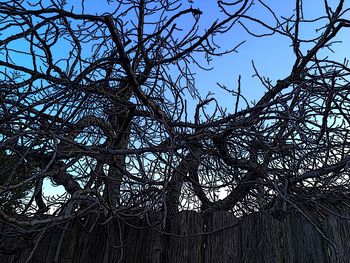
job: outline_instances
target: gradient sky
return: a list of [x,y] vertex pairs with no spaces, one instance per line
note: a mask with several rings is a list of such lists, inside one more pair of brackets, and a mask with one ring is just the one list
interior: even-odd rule
[[[273,84],[276,80],[285,78],[290,73],[294,60],[290,39],[276,34],[268,37],[258,38],[249,35],[238,23],[230,31],[216,39],[216,43],[222,46],[222,50],[232,48],[242,41],[247,41],[239,47],[238,52],[219,57],[213,57],[211,62],[208,66],[202,53],[196,57],[204,67],[213,68],[210,72],[202,70],[193,64],[192,70],[197,74],[195,78],[197,88],[203,97],[209,92],[214,93],[216,98],[220,101],[220,105],[228,108],[232,113],[236,99],[218,87],[217,83],[223,84],[230,89],[236,89],[239,75],[241,75],[242,93],[250,101],[259,99],[266,91],[257,78],[253,77],[254,73],[252,65],[253,60],[260,74],[271,79]],[[223,14],[219,12],[216,0],[194,0],[190,2],[183,0],[183,9],[191,6],[198,8],[203,12],[200,22],[200,30],[204,31],[214,21],[218,18],[223,18]],[[264,2],[279,16],[289,17],[294,14],[295,0],[286,0],[280,1],[268,0]],[[95,14],[112,13],[115,9],[116,3],[107,4],[107,0],[85,0],[85,12]],[[326,54],[341,61],[347,56],[350,45],[350,30],[344,30],[338,37],[344,43],[339,43],[334,46],[335,53],[333,54],[327,50]],[[323,0],[310,0],[304,1],[304,16],[309,20],[325,14]],[[272,26],[276,24],[271,13],[257,1],[246,14],[258,18]],[[316,36],[315,30],[321,24],[301,24],[300,29],[300,35],[309,38]],[[269,31],[254,23],[245,20],[245,24],[253,33],[268,33]],[[67,0],[67,10],[74,6],[74,12],[80,12],[82,0]],[[69,49],[61,45],[56,45],[56,58],[67,57]],[[184,29],[193,23],[193,17],[188,16],[177,22]],[[31,67],[31,61],[18,55],[18,65]],[[18,41],[13,44],[13,48],[19,50],[30,49],[25,47],[23,41]],[[193,108],[197,101],[188,98],[189,106]],[[335,5],[338,1],[331,0]],[[85,49],[87,55],[90,49]],[[0,39],[7,37],[3,35]],[[305,47],[305,51],[309,48]]]
[[[226,92],[219,88],[217,83],[223,84],[230,89],[237,88],[238,75],[242,75],[242,92],[249,101],[258,100],[266,91],[257,78],[253,78],[254,73],[252,65],[253,60],[260,74],[271,79],[273,83],[279,79],[283,79],[290,73],[294,60],[294,56],[291,46],[291,41],[286,37],[277,34],[269,37],[258,38],[250,36],[238,23],[233,29],[220,38],[218,38],[218,43],[225,48],[231,48],[246,39],[246,43],[239,48],[237,53],[233,53],[222,57],[214,57],[209,65],[204,61],[203,56],[198,56],[198,59],[203,61],[202,65],[214,68],[210,71],[204,71],[193,65],[193,71],[197,73],[196,78],[196,86],[202,96],[204,96],[209,92],[214,93],[222,106],[226,107],[232,112],[236,100]],[[203,28],[210,25],[215,19],[223,17],[222,13],[219,13],[216,0],[194,0],[192,1],[182,1],[184,6],[192,6],[200,9],[203,13],[201,20],[201,25]],[[295,4],[295,0],[286,0],[280,1],[268,0],[264,2],[279,16],[289,17],[294,14]],[[328,50],[327,55],[335,58],[341,62],[348,54],[348,50],[350,46],[350,30],[345,30],[338,37],[344,42],[334,45],[335,54],[331,54]],[[304,5],[304,15],[306,19],[312,19],[325,14],[325,8],[322,0],[309,0],[307,1],[302,1]],[[270,12],[257,1],[256,4],[249,10],[248,14],[272,25],[276,25]],[[89,0],[85,0],[85,12],[97,13],[112,12],[116,3],[108,5],[103,3],[103,1]],[[317,28],[319,24],[308,25],[302,24],[300,28],[300,35],[306,38],[315,36]],[[249,29],[255,33],[269,32],[256,24],[250,23],[246,23]],[[78,11],[81,4],[81,0],[72,0],[67,2],[75,5]],[[181,22],[185,25],[192,22],[185,20]],[[338,1],[330,1],[334,6]]]
[[[250,36],[238,23],[233,29],[217,40],[223,48],[232,48],[245,39],[247,41],[239,48],[237,53],[233,53],[220,57],[214,57],[210,64],[207,64],[202,55],[198,56],[198,60],[202,61],[202,65],[213,68],[211,71],[205,71],[193,65],[193,71],[197,74],[195,79],[197,88],[203,97],[209,92],[214,93],[221,106],[227,107],[229,112],[233,111],[236,99],[218,87],[217,83],[223,84],[230,89],[237,89],[237,84],[238,76],[241,75],[242,93],[250,101],[257,100],[267,91],[260,83],[257,77],[253,77],[254,73],[252,65],[253,60],[261,76],[270,78],[273,83],[288,76],[291,70],[295,57],[292,50],[290,39],[276,34],[269,37],[258,38]],[[201,24],[202,28],[208,27],[216,18],[222,18],[222,14],[220,13],[215,0],[195,0],[190,3],[183,1],[184,5],[191,5],[199,9],[203,12]],[[343,41],[343,43],[339,43],[334,46],[335,53],[324,52],[329,56],[342,62],[349,54],[350,40],[350,30],[345,30],[337,37]],[[265,2],[279,16],[290,17],[293,13],[295,6],[295,0],[290,0],[278,1],[270,0]],[[304,1],[304,15],[306,19],[312,19],[323,15],[325,12],[323,1],[319,0],[310,0]],[[105,12],[113,12],[113,3],[109,5],[103,3],[103,1],[89,0],[85,0],[85,13],[101,14]],[[248,14],[272,25],[275,25],[272,14],[258,2],[250,10]],[[300,35],[307,39],[315,36],[317,28],[319,24],[306,25],[302,24],[300,28]],[[256,24],[250,23],[246,23],[247,27],[254,33],[267,33],[267,30]],[[64,192],[62,187],[54,187],[55,190],[46,183],[46,193],[54,193]],[[72,0],[67,2],[75,6],[77,12],[80,8],[81,0]],[[190,17],[178,23],[185,25],[192,22]],[[190,106],[194,107],[196,102],[188,98]],[[304,51],[311,47],[304,46]],[[336,4],[337,1],[331,1]]]
[[[294,56],[291,46],[291,41],[286,37],[275,35],[269,37],[257,38],[250,36],[238,23],[233,29],[216,41],[224,48],[232,48],[245,39],[246,43],[239,48],[237,53],[233,53],[222,57],[214,57],[208,66],[202,56],[198,56],[198,60],[203,61],[202,65],[214,68],[210,71],[204,71],[193,65],[193,72],[197,72],[196,79],[196,86],[203,98],[209,92],[214,93],[221,106],[226,107],[232,113],[235,103],[235,99],[226,92],[219,88],[217,83],[223,84],[230,89],[236,89],[238,76],[242,75],[242,92],[249,101],[258,100],[266,91],[257,78],[252,77],[254,73],[252,65],[253,60],[260,74],[271,79],[273,83],[288,76],[294,61]],[[222,17],[217,6],[217,1],[213,0],[193,0],[191,4],[187,1],[183,1],[184,5],[192,5],[193,7],[200,8],[203,13],[201,20],[202,29],[208,26],[216,19]],[[350,40],[350,30],[344,30],[338,37],[344,42],[334,45],[335,54],[333,54],[327,51],[327,55],[341,62],[349,54]],[[293,13],[295,2],[294,0],[286,0],[280,1],[270,0],[264,2],[272,8],[278,16],[290,17]],[[325,13],[322,0],[308,0],[304,1],[304,16],[308,19],[313,19]],[[85,0],[85,13],[101,14],[105,12],[112,12],[115,4],[107,5],[105,1],[99,0]],[[264,21],[271,25],[275,25],[270,12],[258,3],[249,10],[248,14]],[[315,30],[318,25],[301,25],[301,36],[308,38],[316,35]],[[247,27],[255,33],[269,32],[267,30],[253,23],[246,23]],[[79,11],[82,0],[68,0],[68,10],[70,5],[75,5],[75,11]],[[56,188],[54,192],[52,187],[47,187],[46,193],[52,192],[59,193],[60,188]],[[192,21],[186,19],[180,22],[184,25]],[[191,107],[195,106],[196,101],[193,101]],[[59,52],[64,52],[62,46]],[[339,2],[331,0],[333,4]],[[22,59],[21,64],[26,63]],[[309,47],[305,47],[305,51]]]
[[[238,53],[233,53],[224,57],[214,59],[212,65],[214,69],[210,72],[199,72],[197,80],[197,86],[202,93],[209,91],[216,93],[220,98],[220,102],[224,103],[229,108],[233,108],[233,99],[226,96],[216,85],[217,82],[225,84],[230,88],[235,88],[237,85],[237,79],[240,73],[242,76],[242,92],[246,95],[249,100],[259,99],[266,90],[260,83],[257,77],[253,78],[254,73],[252,65],[253,60],[260,74],[271,79],[273,83],[288,76],[291,70],[295,57],[292,51],[291,42],[287,37],[276,35],[268,37],[258,38],[249,36],[242,27],[237,26],[237,28],[228,33],[223,39],[223,43],[228,42],[238,42],[241,40],[248,40],[239,48]],[[291,16],[295,5],[293,0],[275,1],[265,1],[278,15]],[[323,1],[317,0],[311,1],[304,1],[304,14],[307,19],[315,18],[324,13]],[[344,42],[335,46],[336,54],[326,54],[337,58],[340,62],[349,55],[350,39],[350,30],[348,30],[340,37]],[[257,4],[250,10],[249,14],[260,18],[264,21],[272,21],[271,25],[275,25],[266,9]],[[315,30],[317,26],[312,27],[308,25],[304,27],[301,25],[301,35],[307,38],[315,35]],[[250,23],[248,26],[253,32],[262,33],[268,31],[257,25]],[[216,1],[211,1],[213,9]],[[205,5],[210,11],[210,4]]]

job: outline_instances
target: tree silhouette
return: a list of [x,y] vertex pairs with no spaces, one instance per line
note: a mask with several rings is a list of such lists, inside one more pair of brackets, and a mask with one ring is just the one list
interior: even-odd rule
[[[289,210],[306,211],[330,210],[331,206],[348,204],[349,196],[349,73],[348,60],[334,61],[327,57],[341,32],[345,32],[350,25],[349,11],[342,0],[336,6],[324,0],[325,15],[312,19],[304,18],[302,1],[296,0],[294,13],[289,17],[280,17],[261,0],[256,3],[266,9],[274,21],[270,23],[257,19],[250,10],[253,0],[217,1],[222,14],[213,24],[203,28],[202,12],[183,1],[157,0],[114,1],[111,13],[91,14],[84,11],[84,0],[73,8],[63,1],[47,1],[1,1],[0,6],[1,47],[0,118],[1,181],[0,192],[1,207],[21,203],[10,212],[2,208],[0,215],[2,221],[13,223],[23,227],[36,225],[35,231],[48,225],[97,214],[107,218],[115,216],[142,216],[151,211],[159,211],[163,216],[164,222],[168,222],[182,209],[192,209],[205,214],[221,211],[233,211],[237,217],[260,211],[271,210],[278,216]],[[198,56],[202,54],[207,60],[236,51],[242,42],[233,43],[231,50],[223,50],[215,41],[234,27],[242,27],[253,37],[268,37],[275,34],[289,39],[295,56],[294,63],[288,76],[274,83],[265,78],[256,70],[256,74],[267,91],[256,103],[242,107],[244,100],[240,77],[235,91],[222,86],[235,99],[235,110],[229,113],[221,108],[216,98],[212,96],[201,98],[194,84],[193,64],[201,67]],[[43,194],[43,188],[48,182],[65,187],[65,194],[48,197]],[[320,24],[318,31],[305,39],[300,32],[304,25]],[[188,101],[196,104],[193,117],[188,109]],[[252,23],[263,27],[264,33],[256,32]],[[228,194],[217,197],[225,189]]]

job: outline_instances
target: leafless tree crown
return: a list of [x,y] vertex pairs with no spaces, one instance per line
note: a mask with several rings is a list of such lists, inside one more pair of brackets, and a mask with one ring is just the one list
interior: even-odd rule
[[[0,1],[0,220],[25,228],[35,226],[36,230],[48,224],[67,221],[93,214],[105,219],[115,216],[142,216],[152,211],[162,212],[164,221],[169,220],[181,209],[192,209],[205,214],[217,211],[233,211],[237,217],[257,211],[271,210],[277,213],[294,209],[300,212],[329,210],[331,205],[347,205],[349,198],[349,156],[350,94],[348,60],[334,61],[327,55],[336,51],[339,36],[349,35],[349,10],[344,1],[321,1],[325,13],[319,17],[305,17],[302,0],[296,0],[289,17],[282,17],[261,0],[216,1],[220,17],[209,26],[203,27],[203,13],[186,1],[174,0],[127,0],[109,1],[110,12],[96,14],[85,11],[84,1],[74,7],[62,0]],[[207,60],[236,51],[242,43],[239,36],[228,51],[218,45],[227,31],[239,27],[254,37],[272,37],[278,35],[289,39],[294,55],[294,63],[288,76],[274,83],[255,72],[267,92],[255,103],[246,103],[241,91],[244,87],[240,77],[234,90],[222,86],[234,100],[234,112],[224,111],[214,96],[201,97],[196,89],[193,72],[202,66],[198,59],[201,54]],[[51,184],[65,188],[64,194],[48,196],[44,189]],[[258,5],[269,13],[269,22],[256,18],[253,7]],[[317,25],[317,30],[306,38],[301,32],[309,25]],[[193,115],[188,108],[196,104]],[[263,30],[257,32],[256,25]]]

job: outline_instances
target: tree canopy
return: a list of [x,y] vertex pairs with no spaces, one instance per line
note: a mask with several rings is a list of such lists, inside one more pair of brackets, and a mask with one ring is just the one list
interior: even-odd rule
[[[302,0],[295,0],[295,8],[288,17],[281,16],[260,0],[217,1],[217,9],[222,13],[212,25],[202,22],[203,12],[186,1],[174,0],[130,0],[106,1],[111,5],[110,12],[99,14],[85,12],[84,1],[74,4],[61,0],[38,0],[34,1],[0,1],[0,220],[26,228],[36,226],[35,231],[49,224],[64,222],[96,213],[107,219],[114,216],[142,216],[151,211],[160,211],[165,222],[184,209],[191,209],[205,214],[217,211],[231,211],[238,217],[259,211],[272,211],[278,215],[286,211],[328,211],[336,205],[349,205],[349,156],[350,93],[348,60],[334,61],[326,54],[337,51],[336,43],[350,28],[349,10],[344,1],[321,1],[325,13],[319,17],[305,17]],[[238,51],[243,40],[233,41],[230,49],[223,49],[216,40],[237,27],[241,27],[256,38],[279,35],[289,40],[294,56],[290,74],[274,83],[254,70],[266,92],[258,101],[250,104],[242,94],[244,86],[239,75],[236,88],[232,90],[221,86],[233,100],[233,112],[226,111],[215,96],[201,97],[195,84],[195,70],[203,67],[199,56],[209,61],[214,57]],[[260,20],[250,10],[253,4],[262,6],[270,15],[269,21]],[[64,187],[64,194],[45,195],[43,188],[51,184]],[[299,31],[310,25],[317,25],[314,35],[303,36]],[[264,28],[263,33],[254,29],[254,24]],[[195,105],[193,111],[189,110],[190,105]]]

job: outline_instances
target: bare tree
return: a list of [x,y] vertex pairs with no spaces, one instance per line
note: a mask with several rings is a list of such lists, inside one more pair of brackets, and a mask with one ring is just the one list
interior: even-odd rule
[[[21,226],[43,228],[49,223],[53,224],[92,214],[100,214],[107,218],[117,215],[143,215],[149,211],[160,211],[166,223],[186,206],[205,214],[225,210],[241,216],[257,211],[272,210],[279,214],[288,210],[304,211],[330,209],[331,204],[347,204],[349,199],[349,148],[348,141],[349,113],[349,72],[348,61],[333,61],[324,54],[331,52],[340,32],[345,32],[350,25],[348,18],[349,11],[342,0],[334,6],[324,0],[324,16],[311,19],[304,17],[302,1],[296,0],[290,17],[280,17],[262,1],[255,1],[269,12],[275,24],[259,20],[250,9],[254,1],[244,0],[217,3],[222,16],[205,29],[201,23],[202,12],[183,1],[153,1],[143,0],[110,2],[112,13],[90,14],[84,10],[84,2],[73,8],[63,1],[3,1],[0,5],[1,22],[0,145],[1,157],[0,220]],[[212,96],[201,98],[195,86],[192,63],[200,66],[197,56],[201,54],[208,60],[237,50],[242,42],[234,43],[230,50],[224,50],[214,41],[234,27],[242,27],[253,37],[267,37],[277,34],[289,39],[295,56],[294,63],[288,76],[274,83],[265,78],[256,70],[256,76],[267,91],[258,102],[242,107],[243,98],[240,76],[235,91],[221,86],[236,99],[235,111],[228,114]],[[65,187],[65,194],[49,198],[43,194],[43,187],[48,182]],[[320,25],[315,34],[306,39],[300,33],[305,25]],[[190,99],[197,101],[194,116],[190,116],[187,103]],[[252,23],[260,25],[265,32],[257,32],[249,27]],[[215,196],[225,188],[228,192],[222,199]],[[206,105],[211,105],[211,111],[206,111]],[[5,209],[11,203],[11,212]]]

